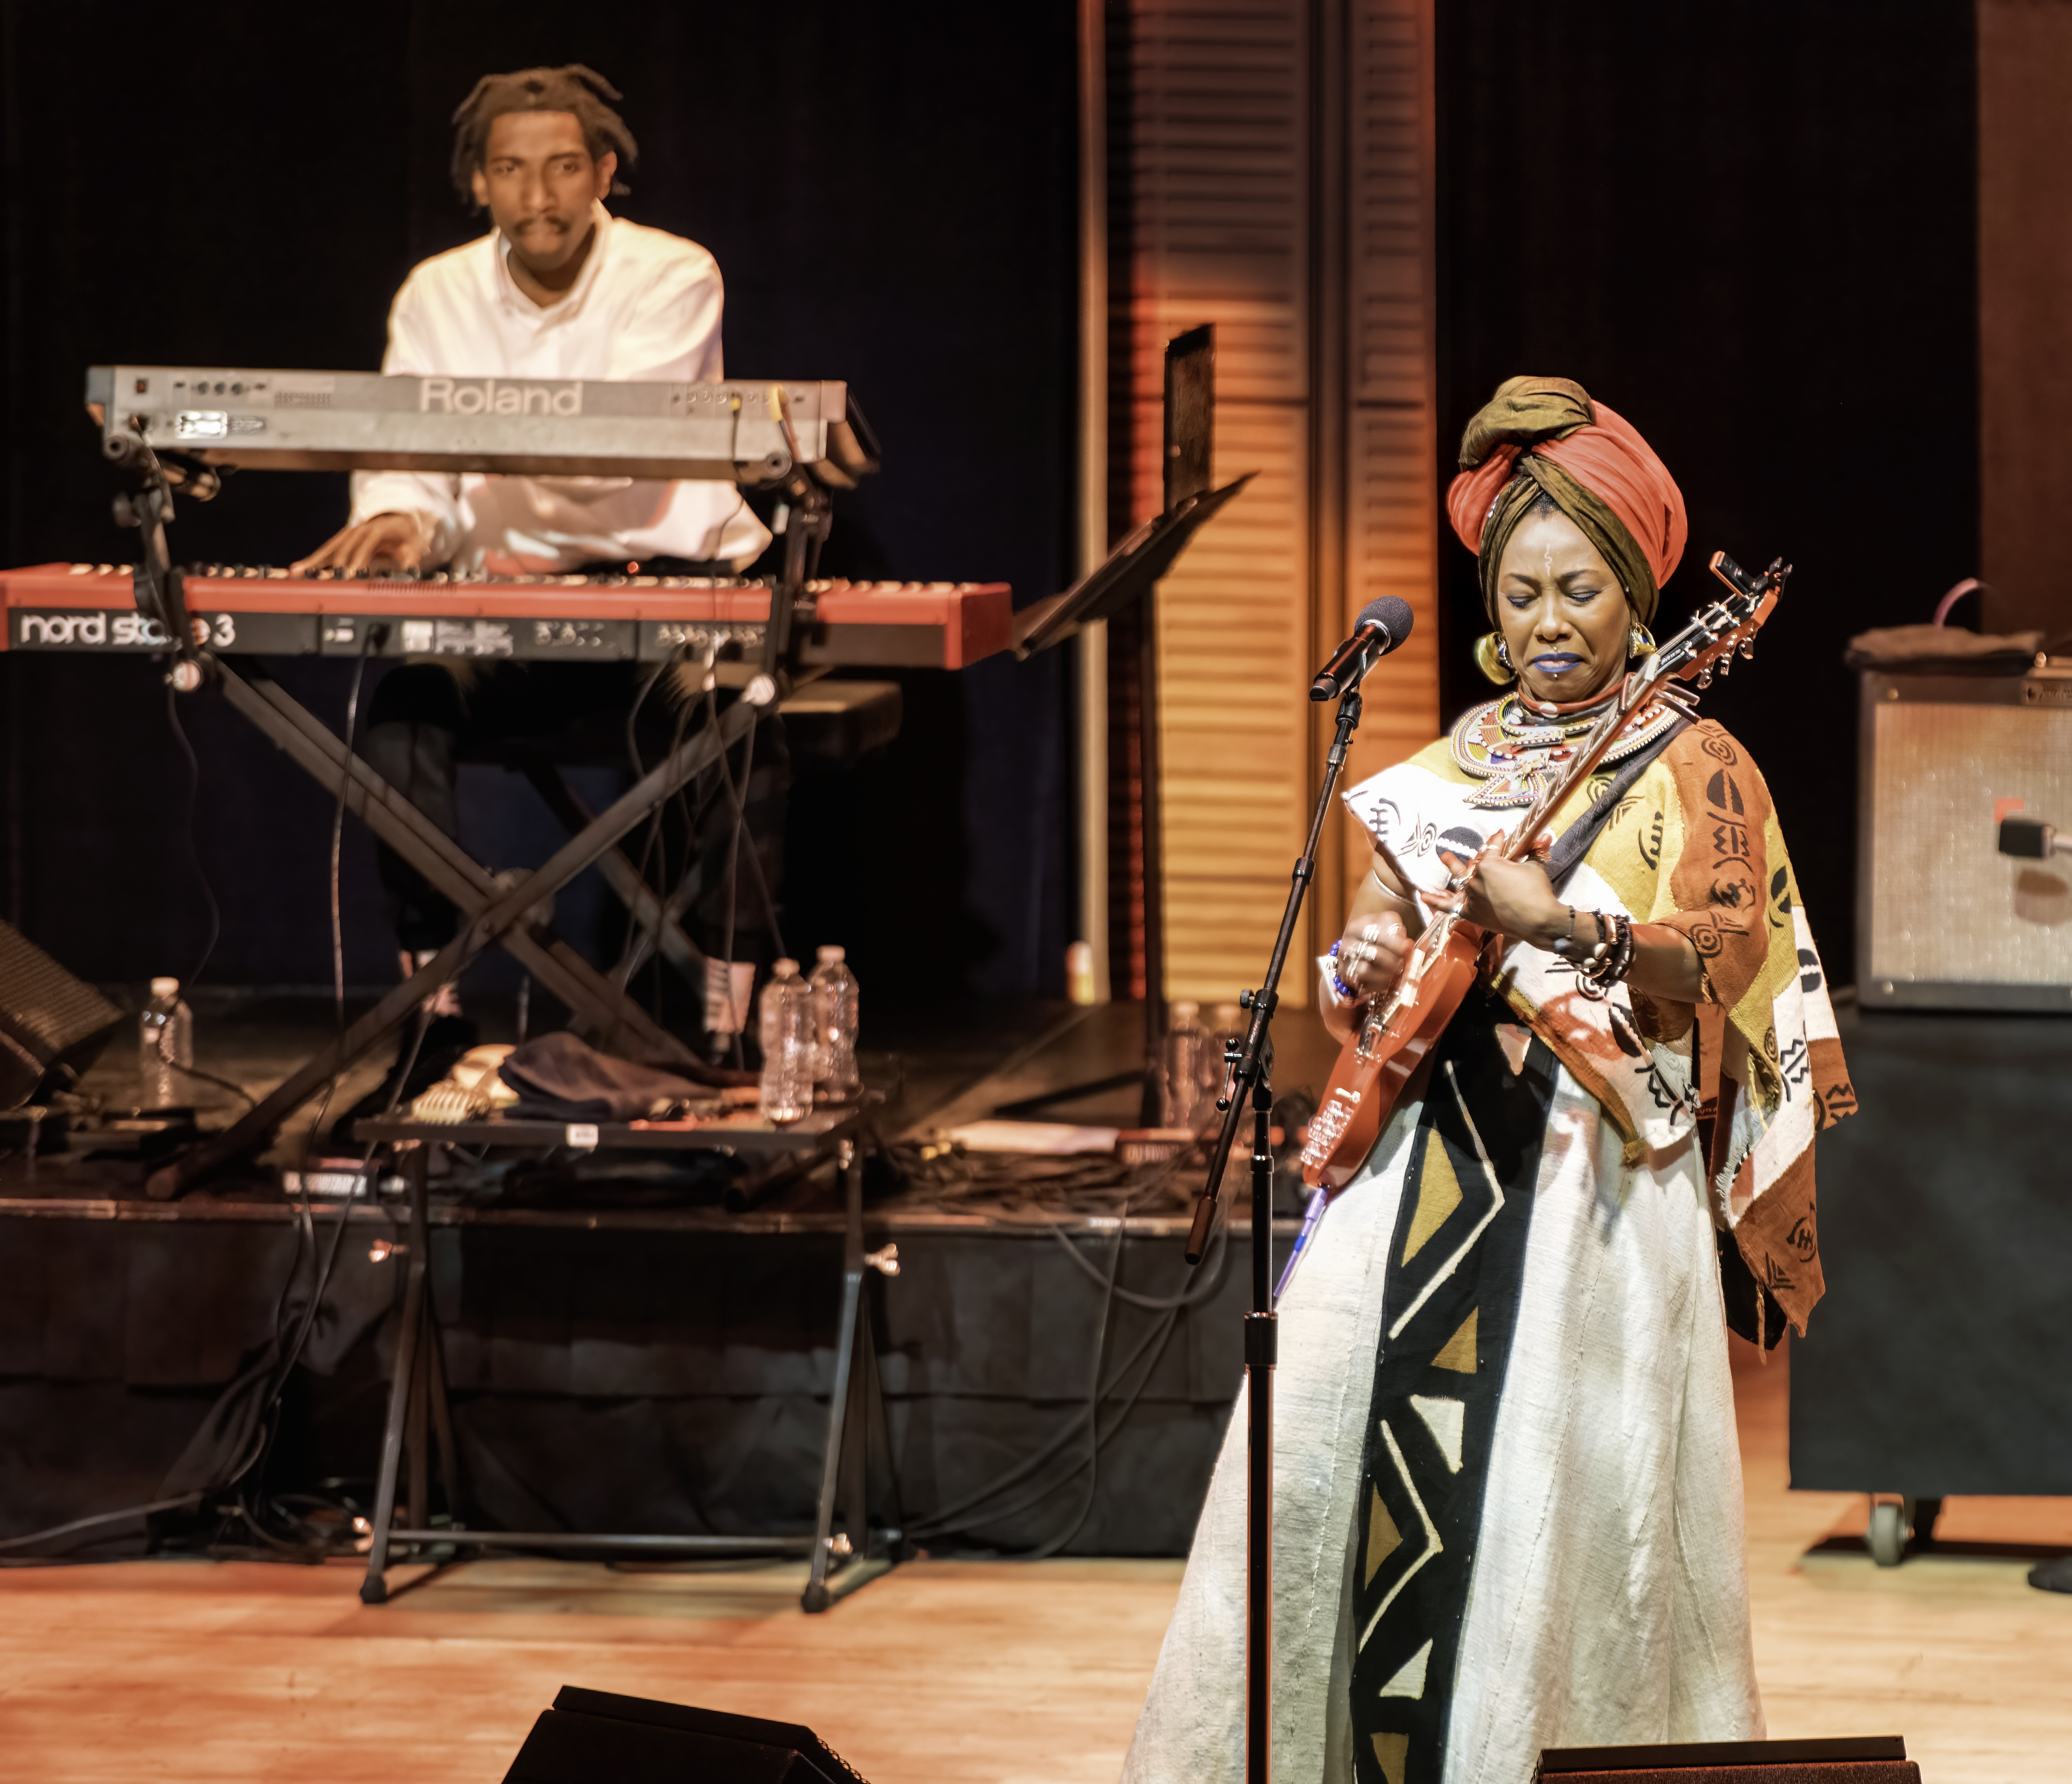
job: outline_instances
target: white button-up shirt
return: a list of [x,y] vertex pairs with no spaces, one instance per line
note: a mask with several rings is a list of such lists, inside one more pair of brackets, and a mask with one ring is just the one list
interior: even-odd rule
[[[597,235],[575,286],[558,302],[542,308],[518,287],[507,265],[508,249],[498,232],[419,264],[393,300],[382,371],[397,375],[631,381],[702,381],[722,378],[722,279],[713,255],[696,243],[609,216],[601,203],[594,208]],[[666,556],[745,565],[760,554],[771,536],[730,483],[364,471],[352,477],[352,520],[393,511],[420,513],[434,524],[429,565],[505,573],[560,570],[600,561]]]

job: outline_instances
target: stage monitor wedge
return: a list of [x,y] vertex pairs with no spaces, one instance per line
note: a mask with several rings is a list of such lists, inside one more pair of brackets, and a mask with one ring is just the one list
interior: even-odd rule
[[0,1110],[14,1109],[30,1101],[43,1087],[66,1088],[92,1063],[121,1023],[121,1013],[92,987],[78,980],[11,927],[0,921]]
[[1535,1769],[1537,1784],[1922,1784],[1918,1766],[1906,1758],[1903,1737],[1889,1737],[1691,1743],[1546,1749]]
[[506,1776],[504,1784],[866,1784],[858,1773],[806,1727],[573,1687],[563,1687],[550,1709],[541,1714]]

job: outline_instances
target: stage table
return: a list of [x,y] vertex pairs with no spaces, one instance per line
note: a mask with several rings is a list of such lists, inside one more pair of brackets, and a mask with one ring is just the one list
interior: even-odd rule
[[[861,1109],[820,1110],[782,1128],[748,1116],[701,1121],[566,1123],[495,1116],[469,1123],[427,1123],[398,1116],[357,1121],[353,1137],[388,1153],[401,1165],[410,1211],[401,1322],[389,1380],[364,1602],[386,1602],[392,1548],[487,1548],[716,1557],[760,1554],[804,1554],[809,1563],[802,1608],[816,1613],[898,1562],[904,1539],[898,1523],[896,1479],[888,1482],[893,1521],[873,1530],[870,1459],[874,1439],[889,1473],[889,1441],[864,1286],[867,1268],[897,1274],[896,1247],[867,1258],[863,1246]],[[458,1147],[523,1153],[713,1153],[812,1165],[832,1158],[842,1182],[844,1251],[835,1363],[813,1535],[471,1530],[461,1522],[462,1493],[439,1326],[426,1285],[432,1251],[428,1178],[435,1149]],[[435,1528],[429,1519],[430,1426],[436,1436],[451,1521]],[[408,1514],[396,1522],[399,1476],[408,1454]]]

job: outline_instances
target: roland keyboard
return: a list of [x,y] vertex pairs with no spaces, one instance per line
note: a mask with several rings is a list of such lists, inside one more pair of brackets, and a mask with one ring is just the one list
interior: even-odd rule
[[[429,655],[536,660],[659,661],[681,650],[701,658],[710,649],[754,660],[762,651],[771,591],[767,582],[639,575],[433,576],[418,578],[290,575],[284,569],[204,565],[182,572],[184,600],[198,644],[218,653],[405,656]],[[802,665],[960,668],[1012,645],[1011,594],[1006,584],[853,582],[808,581],[793,621]],[[132,655],[165,652],[168,643],[155,621],[138,611],[130,565],[56,563],[0,572],[6,649]]]
[[97,408],[105,454],[117,460],[134,453],[136,442],[216,465],[261,469],[473,472],[775,483],[789,475],[796,462],[823,483],[844,488],[878,468],[875,441],[841,381],[633,383],[577,380],[436,376],[220,368],[120,365],[89,368],[85,401]]

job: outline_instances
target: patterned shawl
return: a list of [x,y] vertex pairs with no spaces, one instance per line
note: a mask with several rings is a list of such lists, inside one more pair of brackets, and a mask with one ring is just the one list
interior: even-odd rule
[[[1709,720],[1681,733],[1636,781],[1561,890],[1564,902],[1679,929],[1692,941],[1712,1000],[1696,1007],[1651,998],[1622,984],[1604,1001],[1582,996],[1572,966],[1523,943],[1509,946],[1494,968],[1494,989],[1601,1104],[1624,1139],[1629,1165],[1688,1142],[1701,1121],[1710,1123],[1716,1219],[1731,1231],[1758,1285],[1801,1331],[1824,1288],[1816,1244],[1813,1138],[1856,1108],[1823,973],[1766,783],[1745,750]],[[1346,807],[1422,892],[1442,890],[1449,876],[1438,850],[1468,856],[1517,816],[1468,804],[1482,783],[1460,767],[1445,738],[1346,793]],[[1581,816],[1602,776],[1574,796],[1551,826],[1558,833]]]

